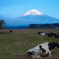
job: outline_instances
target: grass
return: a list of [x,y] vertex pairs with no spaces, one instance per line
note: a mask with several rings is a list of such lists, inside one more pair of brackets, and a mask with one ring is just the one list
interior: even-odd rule
[[[40,30],[42,33],[42,31],[51,33],[49,32],[52,32],[59,33],[59,30],[55,29],[43,29],[45,30],[41,29],[42,30],[38,29],[22,29],[18,30],[14,29],[16,30],[12,30],[12,33],[9,32],[9,30],[0,30],[0,59],[30,59],[32,58],[28,57],[27,53],[26,53],[28,49],[30,49],[41,43],[46,42],[59,42],[59,38],[57,39],[52,37],[42,36],[41,36],[37,34]],[[59,49],[54,49],[53,53],[52,51],[52,56],[51,57],[47,56],[48,57],[44,57],[41,59],[59,59]]]

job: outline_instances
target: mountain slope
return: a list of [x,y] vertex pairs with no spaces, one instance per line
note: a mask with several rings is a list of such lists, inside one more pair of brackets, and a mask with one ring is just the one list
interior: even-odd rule
[[59,21],[59,19],[54,18],[44,14],[39,11],[38,11],[34,9],[33,9],[31,10],[30,10],[24,14],[16,18],[11,18],[5,17],[0,15],[0,19],[5,20],[6,25],[9,26],[24,26],[25,25],[26,26],[30,24],[38,24],[51,23],[58,23]]
[[44,14],[34,9],[32,10],[30,10],[21,16],[19,17],[20,23],[21,21],[23,25],[28,24],[28,25],[31,24],[39,24],[43,23],[41,24],[48,23],[55,23],[59,22],[59,19],[54,18]]

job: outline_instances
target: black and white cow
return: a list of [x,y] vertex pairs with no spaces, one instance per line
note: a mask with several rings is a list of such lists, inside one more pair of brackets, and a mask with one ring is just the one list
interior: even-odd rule
[[55,33],[48,33],[47,36],[49,37],[53,37],[57,34]]
[[59,48],[59,44],[57,43],[52,43],[47,42],[40,44],[37,46],[27,51],[28,55],[32,58],[34,59],[37,58],[41,58],[42,56],[46,56],[47,55],[51,56],[51,54],[52,50],[56,47]]
[[8,30],[10,31],[11,34],[12,32],[12,30]]
[[38,32],[39,35],[44,32]]
[[40,35],[44,36],[42,35],[46,35],[44,32],[40,34]]
[[46,33],[44,32],[38,32],[38,34],[44,36],[42,35],[46,35]]
[[56,36],[55,34],[55,38],[59,38],[59,34],[57,34]]

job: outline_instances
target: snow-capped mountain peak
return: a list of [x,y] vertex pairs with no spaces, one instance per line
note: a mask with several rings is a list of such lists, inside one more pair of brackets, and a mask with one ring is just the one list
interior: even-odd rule
[[40,12],[35,9],[31,9],[33,10],[30,10],[21,16],[23,16],[34,15],[44,15],[44,14]]

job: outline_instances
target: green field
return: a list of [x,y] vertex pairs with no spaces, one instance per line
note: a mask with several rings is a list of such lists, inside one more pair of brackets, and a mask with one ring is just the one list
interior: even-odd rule
[[[27,54],[26,52],[28,52],[26,51],[32,48],[41,43],[46,42],[59,42],[59,38],[55,38],[51,37],[43,36],[38,35],[37,33],[41,31],[50,33],[51,32],[59,33],[59,30],[57,29],[43,29],[45,30],[41,29],[22,29],[18,30],[14,29],[16,30],[12,30],[12,33],[9,32],[9,30],[0,30],[0,59],[31,59]],[[55,48],[52,53],[52,56],[51,57],[47,56],[48,57],[42,57],[42,59],[59,59],[59,49]]]

